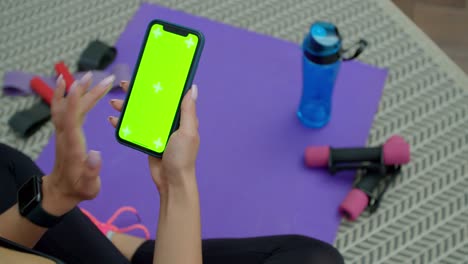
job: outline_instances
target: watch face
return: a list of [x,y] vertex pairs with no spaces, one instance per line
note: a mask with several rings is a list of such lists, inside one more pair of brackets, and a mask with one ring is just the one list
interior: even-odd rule
[[40,185],[39,187],[37,176],[36,178],[35,176],[30,179],[19,189],[18,194],[18,202],[20,210],[20,214],[24,216],[28,214],[39,202],[39,191]]

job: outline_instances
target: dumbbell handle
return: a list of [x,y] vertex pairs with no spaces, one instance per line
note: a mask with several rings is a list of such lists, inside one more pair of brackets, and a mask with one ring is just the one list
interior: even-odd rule
[[384,176],[377,174],[370,174],[372,175],[367,175],[363,177],[357,182],[356,181],[354,189],[355,188],[359,189],[361,190],[370,196],[371,196],[375,189],[377,187]]
[[364,161],[374,163],[380,163],[382,160],[382,148],[380,145],[379,147],[357,148],[330,148],[330,159],[331,163],[335,164],[342,163],[347,163],[360,162]]
[[308,146],[305,150],[304,155],[304,159],[306,166],[314,168],[315,167],[328,167],[329,171],[333,174],[338,171],[342,170],[363,169],[377,169],[380,173],[385,174],[385,165],[400,165],[408,163],[410,160],[410,146],[401,136],[395,135],[387,140],[384,145],[373,147],[334,148],[327,146]]

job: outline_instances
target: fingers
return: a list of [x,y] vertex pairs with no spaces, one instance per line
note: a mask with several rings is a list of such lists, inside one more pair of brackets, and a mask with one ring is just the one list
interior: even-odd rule
[[66,85],[62,75],[59,75],[56,82],[56,87],[52,101],[52,107],[54,106],[58,106],[58,105],[62,100],[63,99],[66,88]]
[[[110,103],[113,109],[114,109],[117,111],[121,112],[123,107],[124,101],[119,99],[114,99],[110,100]],[[128,81],[120,81],[120,87],[126,92],[128,91],[128,87],[129,83]]]
[[60,122],[62,114],[63,111],[64,113],[63,104],[64,96],[66,89],[66,84],[64,80],[62,75],[60,75],[57,80],[57,84],[54,93],[51,104],[51,111],[52,119],[57,130],[62,130],[63,128],[63,122]]
[[161,175],[162,163],[162,159],[158,158],[148,155],[148,161],[151,175],[156,185],[158,190],[161,192],[163,192],[162,188],[163,188],[161,181]]
[[109,123],[115,128],[117,126],[119,119],[117,117],[113,116],[109,116],[108,119]]
[[70,86],[70,91],[67,96],[66,101],[66,106],[65,113],[63,113],[67,116],[65,119],[66,127],[71,128],[73,128],[78,125],[78,118],[80,114],[80,106],[79,104],[83,88],[79,83],[80,82],[76,81]]
[[124,80],[122,81],[120,81],[120,87],[125,91],[123,92],[128,92],[129,82]]
[[112,99],[111,101],[110,99],[110,103],[112,107],[112,108],[120,112],[122,111],[124,101],[119,99]]
[[110,89],[115,79],[115,75],[110,75],[101,81],[99,84],[84,95],[82,104],[83,108],[83,113],[86,113],[95,106],[95,105]]
[[[158,174],[161,167],[162,159],[158,158],[148,155],[148,159],[150,167],[151,171],[152,169],[152,172],[156,172]],[[154,170],[158,170],[157,171],[153,171]]]
[[[78,82],[74,82],[70,90],[70,96],[72,99],[67,100],[67,111],[69,107],[73,107],[72,113],[76,113],[77,109],[74,107],[84,93],[85,93],[91,82],[92,78],[92,72],[87,72]],[[52,108],[54,113],[57,113],[53,110],[55,110],[62,101],[64,101],[64,94],[66,90],[66,84],[64,80],[62,75],[60,75],[57,80],[57,87],[54,93],[54,96],[52,102]],[[70,100],[74,101],[70,105],[68,102]]]
[[81,79],[79,81],[79,85],[83,87],[84,88],[80,90],[80,95],[83,96],[86,92],[91,83],[92,79],[92,73],[93,72],[89,71],[84,75],[83,75]]
[[101,153],[98,151],[92,150],[88,152],[86,160],[86,166],[83,172],[82,176],[85,181],[88,180],[94,181],[99,175],[102,165],[102,160]]
[[87,72],[80,80],[73,82],[73,83],[70,88],[69,95],[74,94],[80,99],[86,92],[91,83],[92,77],[92,72]]
[[86,163],[86,164],[89,169],[94,170],[98,168],[100,168],[102,161],[101,155],[99,151],[92,150],[90,151],[89,152],[87,156]]
[[180,128],[188,132],[193,132],[198,133],[198,118],[196,112],[196,106],[195,102],[198,96],[198,88],[196,85],[192,85],[192,87],[186,95],[184,96],[181,107],[181,115]]
[[70,90],[65,100],[66,104],[64,112],[62,116],[62,120],[64,123],[65,139],[67,143],[67,147],[73,148],[82,144],[82,132],[81,125],[83,121],[86,111],[84,111],[82,104],[83,96],[86,92],[92,80],[92,76],[91,72],[87,72],[79,81],[76,81],[71,85]]
[[[120,112],[121,110],[122,112],[123,104],[123,100],[116,99],[112,99],[110,102],[111,106],[116,110]],[[109,123],[115,128],[117,126],[118,122],[119,119],[117,117],[113,116],[109,116],[108,119]]]

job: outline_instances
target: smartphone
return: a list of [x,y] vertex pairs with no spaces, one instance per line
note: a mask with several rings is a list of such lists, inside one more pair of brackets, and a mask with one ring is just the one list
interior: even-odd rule
[[160,20],[154,20],[148,25],[133,75],[116,130],[117,142],[156,157],[162,157],[170,135],[179,127],[180,115],[180,105],[183,97],[190,88],[194,77],[204,44],[204,38],[201,32],[182,26]]

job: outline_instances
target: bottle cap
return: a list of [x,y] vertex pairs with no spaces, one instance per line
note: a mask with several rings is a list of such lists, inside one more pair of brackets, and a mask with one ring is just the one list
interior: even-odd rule
[[337,28],[333,23],[319,21],[312,24],[308,33],[304,41],[304,51],[308,53],[312,57],[314,62],[322,63],[326,64],[336,62],[340,57],[341,46],[342,42],[341,37]]

